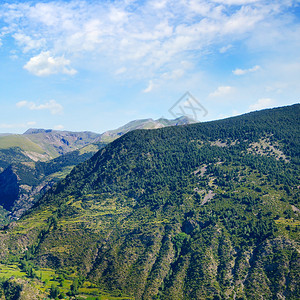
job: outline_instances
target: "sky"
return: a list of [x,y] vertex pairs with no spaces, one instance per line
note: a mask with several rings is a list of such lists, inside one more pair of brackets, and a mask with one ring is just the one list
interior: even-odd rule
[[91,131],[99,133],[116,128],[132,120],[148,118],[158,119],[162,117],[172,119],[181,115],[187,115],[201,122],[224,118],[266,108],[290,105],[299,102],[300,88],[300,0],[141,0],[97,1],[93,0],[47,1],[0,1],[0,133],[22,133],[29,128],[41,128],[76,131]]

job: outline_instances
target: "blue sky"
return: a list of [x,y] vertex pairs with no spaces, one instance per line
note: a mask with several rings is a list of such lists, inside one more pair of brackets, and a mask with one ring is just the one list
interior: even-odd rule
[[300,0],[275,0],[271,1],[249,0],[169,0],[136,1],[132,0],[108,1],[2,1],[0,3],[0,107],[1,111],[0,132],[22,133],[29,127],[80,131],[87,130],[101,133],[106,130],[116,128],[134,119],[149,118],[173,118],[169,110],[187,90],[208,111],[205,116],[200,113],[197,117],[199,121],[214,120],[255,110],[298,103],[300,87]]

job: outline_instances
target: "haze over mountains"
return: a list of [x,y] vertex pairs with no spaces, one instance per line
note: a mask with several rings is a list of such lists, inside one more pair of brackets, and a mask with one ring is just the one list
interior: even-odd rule
[[[134,130],[122,136],[98,151],[88,160],[78,165],[61,181],[55,185],[19,220],[0,230],[0,259],[5,265],[20,262],[27,274],[38,268],[47,267],[68,279],[74,278],[73,284],[62,284],[58,289],[58,293],[68,292],[70,297],[77,295],[84,297],[88,291],[85,281],[103,292],[127,299],[300,299],[300,238],[299,234],[300,222],[299,210],[300,104],[291,106],[266,110],[218,121],[160,128],[155,130]],[[43,280],[42,275],[35,277],[37,289]],[[47,269],[40,269],[41,275]]]

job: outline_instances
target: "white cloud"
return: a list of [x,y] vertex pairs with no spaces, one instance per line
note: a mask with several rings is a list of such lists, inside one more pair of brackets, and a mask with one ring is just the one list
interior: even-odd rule
[[35,50],[40,49],[44,44],[45,46],[45,39],[41,38],[42,39],[33,39],[29,36],[26,35],[22,33],[17,33],[13,35],[14,38],[20,46],[21,47],[23,48],[23,52],[25,53],[29,51],[34,49]]
[[152,1],[151,4],[154,8],[159,10],[165,8],[167,4],[168,0],[161,0],[157,1]]
[[32,121],[25,123],[14,123],[16,124],[10,123],[0,123],[0,128],[3,129],[21,128],[28,128],[28,126],[32,126],[36,125],[36,122]]
[[64,128],[64,126],[62,125],[56,125],[52,128],[54,128],[54,130],[63,130]]
[[215,91],[209,94],[210,97],[217,97],[224,96],[229,94],[233,91],[233,87],[229,86],[219,86]]
[[147,88],[143,90],[143,93],[148,93],[152,91],[154,87],[154,84],[152,80],[150,80]]
[[113,22],[120,23],[125,22],[127,19],[128,14],[123,10],[118,9],[114,7],[112,7],[109,15],[109,19]]
[[17,108],[20,108],[25,107],[31,110],[48,110],[52,113],[50,114],[61,114],[63,111],[63,106],[55,101],[56,100],[51,100],[43,104],[37,104],[33,102],[23,101],[18,102],[16,105]]
[[261,67],[257,65],[253,67],[248,69],[236,69],[232,71],[234,75],[246,75],[244,74],[255,72],[261,69]]
[[220,48],[219,52],[222,53],[226,53],[229,49],[233,48],[232,47],[231,43],[230,45],[224,46]]
[[255,103],[249,106],[249,110],[252,111],[259,110],[272,107],[276,104],[274,100],[270,98],[261,98]]
[[38,55],[33,57],[25,64],[24,69],[28,70],[31,73],[37,76],[46,76],[48,75],[61,73],[69,75],[73,75],[77,73],[78,72],[74,69],[69,67],[70,63],[70,60],[65,59],[63,56],[59,57],[55,57],[51,56],[49,51],[45,51],[47,52],[42,52]]

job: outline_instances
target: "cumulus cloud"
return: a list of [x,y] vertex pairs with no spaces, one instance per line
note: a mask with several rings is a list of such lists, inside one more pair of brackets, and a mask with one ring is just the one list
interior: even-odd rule
[[261,98],[255,103],[249,106],[249,110],[252,111],[259,110],[272,107],[275,106],[275,101],[273,99],[269,98]]
[[234,75],[246,75],[244,74],[255,72],[261,69],[261,67],[257,65],[253,67],[248,69],[236,69],[232,71]]
[[25,107],[31,110],[49,110],[51,114],[61,114],[63,111],[63,106],[55,101],[56,100],[51,100],[43,104],[38,104],[24,100],[17,103],[16,106],[17,108],[21,108]]
[[77,71],[69,66],[70,64],[70,60],[64,58],[63,56],[59,57],[55,57],[51,56],[50,51],[45,51],[47,52],[42,52],[38,55],[33,57],[25,64],[24,69],[37,76],[46,76],[48,75],[61,73],[69,75],[73,75],[77,73]]
[[215,91],[209,94],[210,97],[217,97],[224,96],[229,94],[233,91],[233,87],[229,86],[219,86]]

